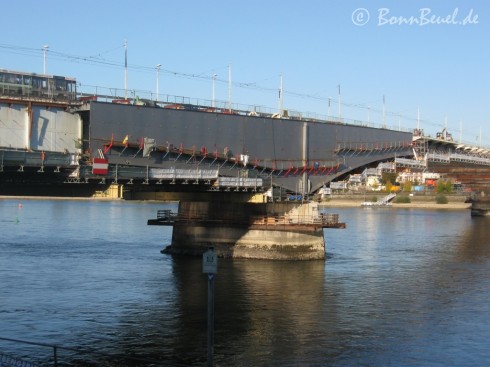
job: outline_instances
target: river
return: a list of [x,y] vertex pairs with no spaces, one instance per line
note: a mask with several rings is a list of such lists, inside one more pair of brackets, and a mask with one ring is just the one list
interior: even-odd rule
[[[327,259],[323,261],[289,262],[219,259],[216,286],[214,361],[216,366],[481,366],[490,362],[490,218],[472,218],[467,210],[443,210],[376,208],[333,208],[327,212],[339,214],[347,229],[325,229]],[[3,199],[0,203],[0,337],[50,344],[91,352],[81,353],[60,348],[56,355],[60,366],[206,366],[207,304],[207,277],[201,273],[201,258],[175,257],[159,253],[171,240],[171,227],[146,226],[147,219],[155,217],[158,209],[176,208],[177,204],[113,201],[27,200]],[[53,349],[0,340],[0,353],[44,365],[53,365]]]

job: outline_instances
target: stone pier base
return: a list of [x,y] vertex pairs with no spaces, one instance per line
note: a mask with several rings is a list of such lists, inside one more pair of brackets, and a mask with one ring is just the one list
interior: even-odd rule
[[172,245],[166,249],[167,253],[200,255],[212,245],[219,256],[226,257],[283,260],[301,260],[324,259],[325,254],[323,230],[305,233],[286,231],[262,230],[249,230],[242,228],[225,227],[221,228],[213,228],[194,225],[187,226],[173,226]]
[[[285,225],[250,226],[247,220],[243,220],[253,215],[282,215],[287,212],[306,210],[312,210],[305,205],[294,203],[264,203],[260,204],[242,203],[180,202],[179,207],[179,217],[202,218],[204,214],[207,219],[175,223],[173,228],[172,243],[164,252],[175,254],[200,255],[210,246],[214,247],[218,255],[223,257],[246,258],[281,260],[309,260],[325,258],[325,248],[322,228],[307,226]],[[226,224],[221,221],[223,217],[227,219]],[[236,221],[229,220],[236,217]]]

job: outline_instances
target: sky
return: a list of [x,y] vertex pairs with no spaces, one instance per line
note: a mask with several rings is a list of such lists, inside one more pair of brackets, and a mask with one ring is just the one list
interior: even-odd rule
[[[80,1],[62,0],[0,0],[3,11],[0,41],[0,69],[42,73],[45,65],[47,74],[76,77],[79,91],[115,95],[124,95],[125,82],[131,97],[156,98],[157,80],[159,99],[165,99],[166,95],[188,97],[210,104],[214,88],[217,105],[229,100],[229,74],[231,70],[231,99],[234,106],[261,106],[274,112],[278,110],[280,79],[283,85],[282,108],[323,117],[327,115],[365,122],[380,126],[385,122],[389,128],[411,130],[418,127],[432,137],[446,127],[456,140],[475,145],[490,146],[490,2],[483,0],[408,1],[378,0],[205,0],[117,0]],[[42,48],[46,46],[46,65]]]

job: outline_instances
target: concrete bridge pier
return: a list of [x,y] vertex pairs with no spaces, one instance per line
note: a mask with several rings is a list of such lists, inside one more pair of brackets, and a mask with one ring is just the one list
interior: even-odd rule
[[172,243],[163,252],[174,254],[200,255],[212,245],[220,257],[246,258],[280,260],[312,260],[325,258],[325,248],[323,232],[323,228],[327,227],[344,228],[344,224],[338,222],[338,215],[319,215],[317,203],[236,203],[214,202],[194,202],[184,201],[179,203],[178,213],[159,213],[159,218],[149,221],[149,224],[173,225]]

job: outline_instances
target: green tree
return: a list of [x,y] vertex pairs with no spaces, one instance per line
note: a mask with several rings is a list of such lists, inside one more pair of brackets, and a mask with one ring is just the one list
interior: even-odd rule
[[448,193],[452,193],[453,189],[453,182],[451,180],[447,180],[446,183],[446,192]]
[[406,192],[411,192],[412,190],[412,182],[408,180],[404,182],[403,190]]
[[392,183],[396,182],[396,181],[398,174],[395,172],[382,172],[381,182],[386,185],[388,181]]
[[440,194],[445,193],[451,193],[452,191],[453,184],[452,183],[450,180],[445,180],[439,179],[441,180],[438,180],[436,191]]
[[436,192],[439,193],[444,193],[445,191],[445,187],[446,187],[444,182],[441,178],[440,180],[438,180],[436,188]]

